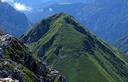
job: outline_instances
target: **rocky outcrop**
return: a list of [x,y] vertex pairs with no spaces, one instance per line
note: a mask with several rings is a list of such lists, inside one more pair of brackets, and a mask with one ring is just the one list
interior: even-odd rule
[[21,82],[56,82],[54,81],[59,82],[64,82],[66,81],[64,77],[65,76],[63,76],[58,72],[60,71],[53,70],[50,66],[39,59],[38,58],[34,58],[33,55],[27,46],[16,38],[8,34],[4,34],[0,36],[0,63],[1,61],[0,66],[0,78],[11,78],[15,80],[19,80]]

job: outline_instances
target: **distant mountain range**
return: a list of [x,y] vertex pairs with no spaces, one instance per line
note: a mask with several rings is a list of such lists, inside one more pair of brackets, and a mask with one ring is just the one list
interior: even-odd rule
[[[53,1],[49,0],[39,0],[38,4],[37,2],[36,4],[34,0],[31,0],[31,3],[28,2],[30,1],[22,0],[15,0],[22,3],[23,3],[32,7],[32,11],[30,12],[24,12],[25,14],[24,14],[21,12],[17,11],[7,3],[1,3],[0,1],[0,12],[3,12],[1,13],[0,14],[0,28],[1,28],[8,33],[18,36],[22,35],[30,26],[30,20],[34,23],[41,20],[43,18],[45,18],[54,14],[62,12],[65,12],[73,16],[80,21],[82,25],[89,27],[87,28],[93,31],[93,32],[106,41],[110,43],[115,43],[116,40],[118,40],[118,38],[124,35],[128,30],[127,28],[128,24],[127,25],[128,19],[128,15],[127,17],[128,9],[127,11],[128,5],[127,6],[128,1],[126,0],[118,0],[114,1],[108,0],[89,0],[91,1],[85,0],[67,0],[69,1],[63,0],[57,0]],[[26,13],[27,17],[25,16]],[[45,5],[42,5],[43,4]]]
[[107,44],[89,31],[90,30],[84,29],[84,28],[79,22],[75,20],[75,18],[69,15],[64,13],[61,13],[47,18],[36,24],[35,26],[22,36],[21,40],[27,44],[29,45],[29,47],[33,52],[33,54],[34,58],[38,58],[46,62],[52,66],[54,68],[60,71],[66,78],[67,82],[127,82],[128,80],[128,65],[126,61],[124,59],[122,54],[115,48]]
[[[40,11],[38,8],[38,11],[28,15],[31,20],[35,22],[35,21],[39,21],[40,19],[45,18],[52,15],[56,13],[63,12],[69,13],[70,14],[79,20],[83,25],[88,27],[88,28],[94,32],[103,39],[109,42],[109,43],[113,43],[120,37],[125,34],[128,30],[127,25],[128,27],[128,18],[127,14],[128,12],[127,8],[128,8],[127,4],[127,0],[108,0],[96,0],[95,2],[91,3],[79,3],[65,4],[57,3],[59,4],[54,4],[44,8],[45,7],[40,8]],[[36,16],[33,16],[34,15]]]
[[[34,0],[28,0],[30,1],[24,0],[15,0],[15,1],[26,4],[26,5],[30,6],[34,9],[37,8],[35,9],[46,7],[46,6],[60,3],[77,3],[81,2],[86,3],[94,2],[96,0],[53,0],[55,1],[51,0],[38,0],[38,2]],[[30,4],[30,2],[31,2],[31,3]],[[42,4],[43,4],[43,5],[42,6]]]
[[0,2],[0,29],[1,29],[8,33],[16,36],[20,36],[27,30],[28,30],[29,25],[30,27],[30,22],[27,18],[24,13],[18,11],[11,6],[7,3],[4,3]]

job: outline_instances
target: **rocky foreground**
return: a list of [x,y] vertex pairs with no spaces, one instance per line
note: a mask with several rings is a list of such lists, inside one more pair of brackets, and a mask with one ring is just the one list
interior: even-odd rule
[[31,52],[27,46],[16,38],[12,36],[7,34],[1,33],[0,36],[0,77],[2,81],[2,79],[5,80],[7,78],[9,78],[13,80],[18,80],[20,82],[66,82],[65,78],[59,73],[60,72],[53,69],[44,62],[43,63],[40,59],[36,58],[33,57]]

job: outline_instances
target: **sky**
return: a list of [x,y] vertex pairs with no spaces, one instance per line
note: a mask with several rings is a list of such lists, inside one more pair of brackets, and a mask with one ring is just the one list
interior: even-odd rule
[[30,12],[34,9],[38,9],[40,7],[44,7],[48,5],[58,3],[63,3],[61,4],[65,3],[69,3],[80,2],[86,2],[95,1],[93,0],[1,0],[2,2],[6,2],[12,5],[16,10],[26,12]]

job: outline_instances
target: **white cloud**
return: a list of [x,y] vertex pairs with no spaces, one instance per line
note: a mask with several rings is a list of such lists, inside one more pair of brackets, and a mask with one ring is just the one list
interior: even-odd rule
[[33,9],[31,7],[27,6],[26,5],[19,2],[17,2],[14,0],[1,0],[1,2],[7,2],[8,3],[16,9],[16,10],[21,11],[31,11]]
[[1,2],[3,2],[14,3],[14,0],[1,0]]
[[14,4],[14,8],[19,11],[31,11],[32,9],[32,8],[20,3],[16,2]]
[[54,10],[51,8],[49,8],[49,11],[52,12]]

